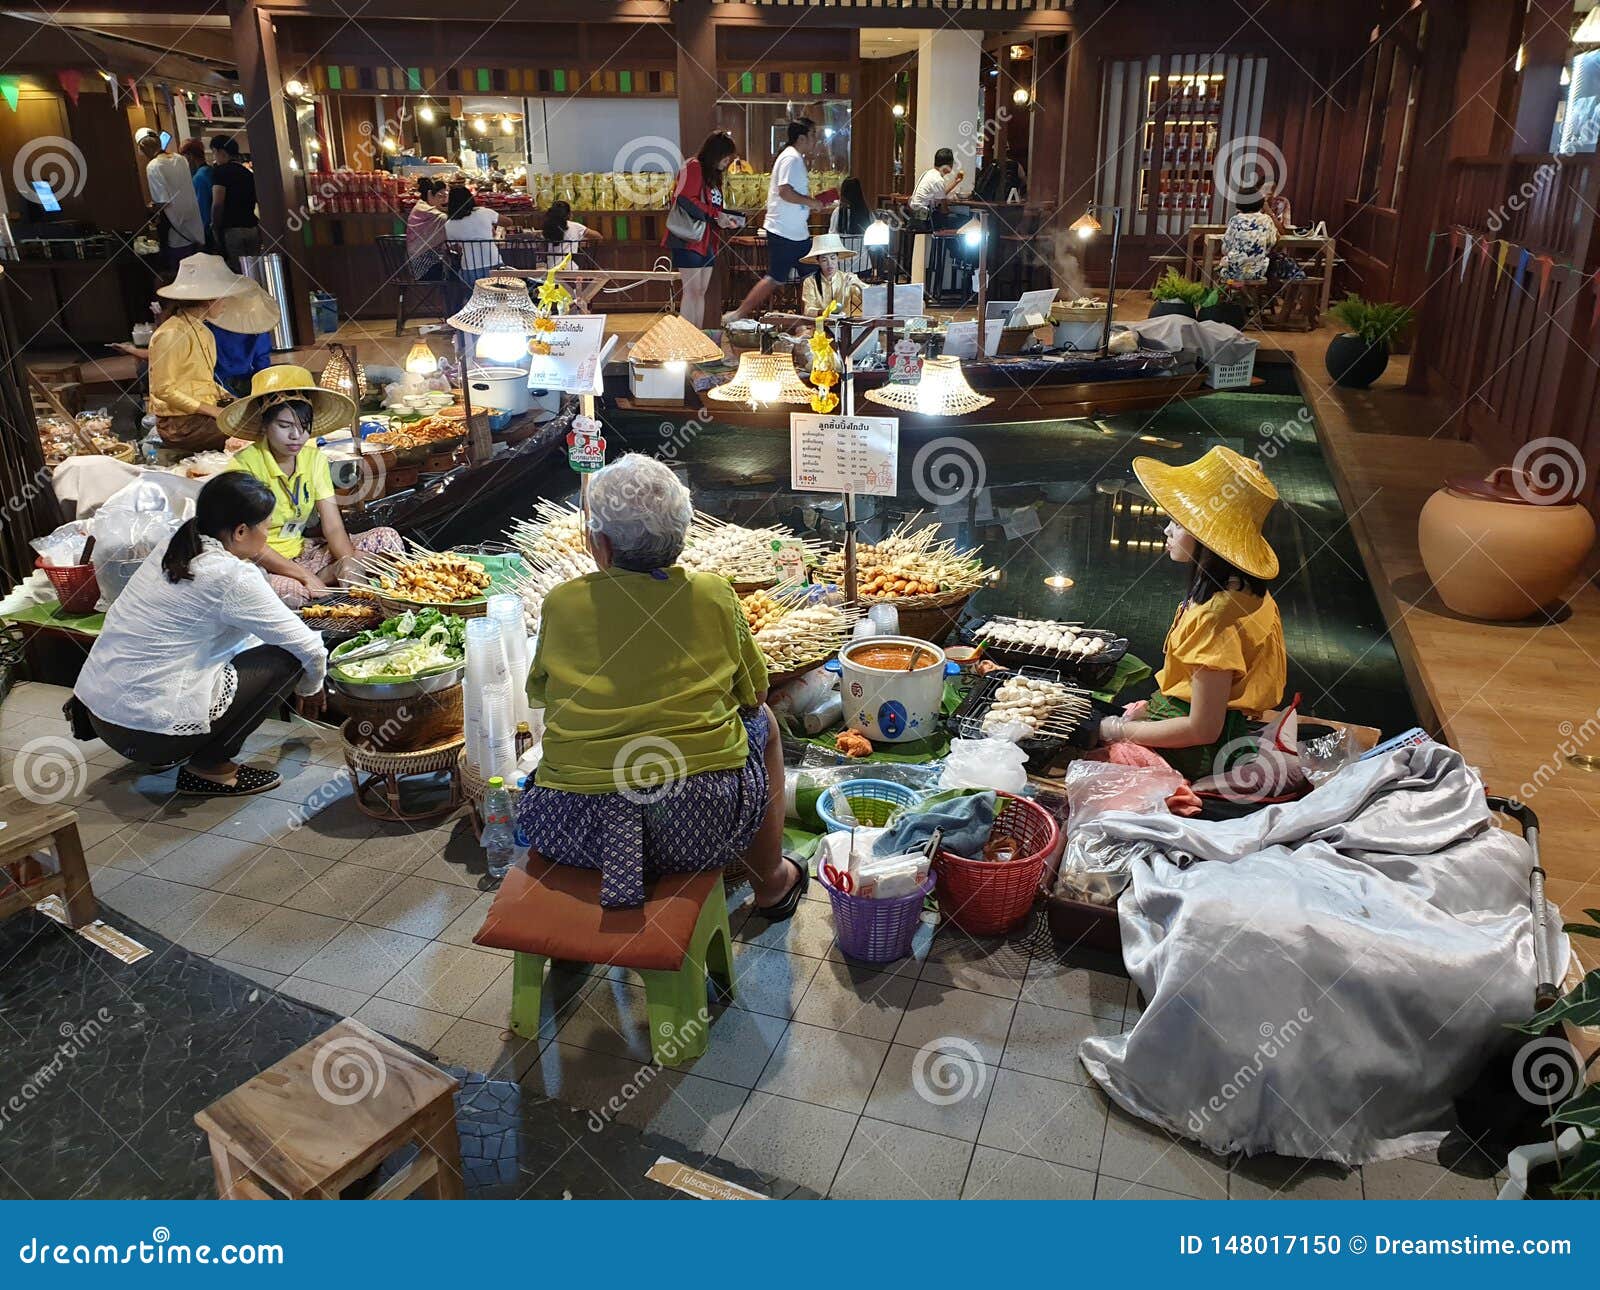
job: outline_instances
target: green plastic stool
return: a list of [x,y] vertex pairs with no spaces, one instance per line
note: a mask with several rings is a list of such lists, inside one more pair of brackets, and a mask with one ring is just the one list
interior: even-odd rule
[[[730,927],[723,882],[714,882],[699,914],[684,961],[676,971],[639,969],[645,985],[652,1054],[659,1065],[675,1066],[704,1056],[709,1042],[709,1018],[706,987],[708,974],[728,1000],[735,997]],[[511,1013],[511,1031],[526,1038],[536,1038],[539,1032],[544,970],[548,960],[546,955],[518,952],[514,956]]]

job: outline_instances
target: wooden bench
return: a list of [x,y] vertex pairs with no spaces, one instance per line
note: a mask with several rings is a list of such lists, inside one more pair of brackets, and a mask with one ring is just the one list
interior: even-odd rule
[[659,877],[648,887],[646,903],[638,909],[606,909],[600,905],[601,872],[559,865],[531,853],[526,863],[509,870],[474,943],[514,951],[511,1030],[522,1037],[535,1038],[539,1030],[544,968],[549,959],[629,967],[644,979],[653,1058],[662,1065],[675,1065],[703,1056],[709,1042],[708,973],[730,999],[734,993],[730,930],[721,869]]
[[[97,906],[78,831],[76,811],[61,803],[35,803],[14,787],[0,788],[0,818],[7,825],[0,833],[0,919],[32,907],[50,895],[59,895],[66,906],[70,926],[77,929],[95,921]],[[47,845],[53,849],[57,867],[55,872],[47,872],[34,856]]]
[[437,1199],[461,1199],[463,1192],[453,1096],[460,1082],[358,1022],[346,1019],[196,1114],[195,1123],[207,1133],[220,1199],[335,1199],[404,1146],[414,1143],[419,1154],[364,1199],[398,1199],[417,1194]]

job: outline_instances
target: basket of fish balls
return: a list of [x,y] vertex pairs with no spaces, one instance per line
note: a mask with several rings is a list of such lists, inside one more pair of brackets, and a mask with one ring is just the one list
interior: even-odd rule
[[1096,689],[1105,687],[1129,649],[1129,641],[1109,631],[1058,621],[996,616],[970,624],[963,635],[973,643],[983,641],[985,656],[1007,668],[1042,668],[1058,673],[1062,679]]
[[950,720],[951,733],[965,739],[1004,738],[1016,743],[1028,757],[1031,770],[1040,770],[1068,747],[1089,748],[1100,717],[1112,709],[1097,704],[1088,691],[1062,680],[1058,674],[1033,669],[1021,671],[995,671],[978,678]]

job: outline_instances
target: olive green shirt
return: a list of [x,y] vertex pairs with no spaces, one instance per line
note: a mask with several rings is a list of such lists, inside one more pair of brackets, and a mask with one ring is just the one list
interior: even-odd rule
[[590,574],[556,586],[545,598],[540,632],[527,686],[530,703],[545,708],[543,756],[534,781],[541,787],[591,794],[647,789],[694,774],[742,767],[749,749],[739,709],[753,706],[767,691],[768,672],[731,585],[723,578],[673,566],[662,577],[614,568]]

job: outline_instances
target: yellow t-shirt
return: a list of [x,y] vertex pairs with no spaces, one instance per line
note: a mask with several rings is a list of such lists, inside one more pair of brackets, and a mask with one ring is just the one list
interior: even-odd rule
[[181,309],[162,322],[152,334],[149,347],[149,391],[146,411],[157,417],[175,417],[195,414],[201,405],[217,405],[225,395],[215,379],[217,356],[214,338],[203,320],[203,311]]
[[293,474],[286,476],[264,441],[257,441],[235,455],[231,468],[249,473],[266,484],[274,493],[275,505],[270,522],[269,545],[275,552],[291,560],[300,555],[304,545],[304,530],[318,502],[336,496],[327,459],[315,442],[306,442],[297,455]]
[[542,787],[589,795],[650,788],[697,773],[740,768],[747,757],[747,739],[738,709],[753,706],[767,688],[768,672],[730,584],[720,577],[671,566],[664,577],[612,568],[562,583],[547,595],[527,689],[530,703],[545,710],[543,756],[534,781]]
[[1229,672],[1233,678],[1227,707],[1253,716],[1281,706],[1286,682],[1286,654],[1280,613],[1271,595],[1257,596],[1248,592],[1231,590],[1214,593],[1205,603],[1182,605],[1166,638],[1164,665],[1155,679],[1160,692],[1168,697],[1192,703],[1192,675],[1199,669]]

